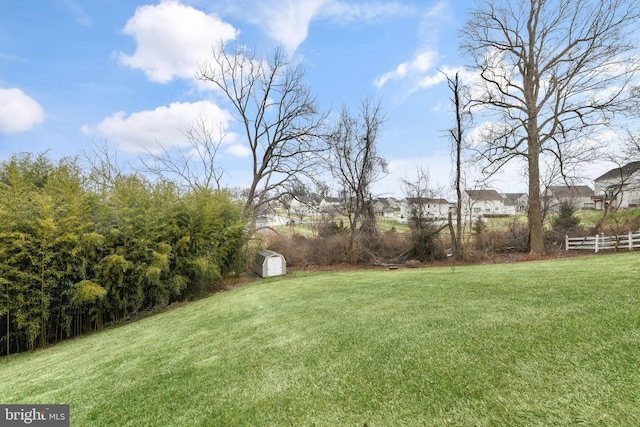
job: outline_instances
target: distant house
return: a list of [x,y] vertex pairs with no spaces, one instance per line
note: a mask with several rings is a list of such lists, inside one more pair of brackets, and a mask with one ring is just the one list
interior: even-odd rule
[[320,212],[324,213],[335,214],[339,212],[342,208],[342,204],[340,198],[330,197],[325,197],[320,201],[319,206]]
[[294,196],[289,203],[289,210],[291,214],[296,215],[300,217],[312,215],[316,214],[319,211],[315,203],[310,197],[302,196]]
[[439,198],[406,198],[401,202],[400,211],[401,218],[404,222],[408,222],[412,221],[418,217],[428,220],[442,220],[447,219],[451,203],[445,199]]
[[256,228],[262,228],[271,226],[271,217],[272,211],[269,207],[265,205],[261,205],[256,208],[254,214]]
[[257,207],[254,213],[255,217],[255,224],[258,229],[268,227],[272,227],[278,225],[283,225],[287,223],[287,219],[284,217],[278,214],[277,210],[270,206],[265,204]]
[[394,197],[387,197],[383,199],[386,200],[392,209],[393,209],[395,217],[399,217],[402,203],[402,200],[400,200]]
[[501,193],[504,199],[505,212],[513,215],[519,212],[526,212],[528,209],[528,193]]
[[528,195],[525,193],[499,193],[495,190],[491,189],[483,189],[481,190],[464,190],[462,204],[463,212],[463,217],[466,222],[472,222],[476,221],[480,218],[497,217],[503,217],[513,215],[519,212],[525,212],[528,208]]
[[595,208],[594,199],[593,201],[594,192],[588,185],[560,186],[550,186],[548,189],[548,193],[546,198],[548,211],[551,212],[557,212],[561,204],[567,204],[578,210],[586,210]]
[[377,217],[391,218],[394,217],[394,212],[395,210],[391,203],[388,199],[383,198],[373,199],[373,203],[374,215]]
[[486,189],[481,190],[465,190],[463,193],[463,201],[462,205],[464,214],[465,221],[475,221],[480,218],[485,217],[508,215],[504,203],[505,199],[496,190]]
[[612,206],[616,208],[624,208],[640,206],[640,162],[631,162],[621,167],[613,169],[595,179],[594,184],[595,187],[593,199],[595,209],[603,209],[607,206]]

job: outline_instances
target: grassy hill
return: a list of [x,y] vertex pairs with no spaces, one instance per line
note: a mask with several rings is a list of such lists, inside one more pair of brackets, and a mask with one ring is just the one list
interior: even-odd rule
[[0,359],[0,403],[70,403],[72,426],[254,426],[285,425],[352,426],[585,425],[640,425],[640,253],[630,253],[541,262],[444,268],[317,273],[293,273],[285,277],[259,281],[120,327],[116,327],[30,354],[18,354]]

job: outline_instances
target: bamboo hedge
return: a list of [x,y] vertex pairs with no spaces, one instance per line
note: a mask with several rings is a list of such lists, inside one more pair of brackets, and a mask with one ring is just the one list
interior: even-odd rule
[[200,190],[184,191],[169,183],[153,183],[138,174],[120,174],[99,186],[84,173],[77,160],[66,158],[54,163],[43,154],[36,156],[28,153],[16,155],[0,164],[0,355],[40,348],[52,343],[102,328],[105,324],[121,322],[143,312],[195,297],[219,285],[222,278],[245,265],[242,256],[247,238],[246,223],[242,213],[242,205],[225,192]]

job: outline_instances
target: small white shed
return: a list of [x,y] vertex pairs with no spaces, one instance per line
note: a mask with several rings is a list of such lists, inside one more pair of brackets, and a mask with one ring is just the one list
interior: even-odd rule
[[260,277],[265,278],[275,276],[286,275],[286,261],[283,255],[270,250],[261,250],[256,254],[254,268],[255,273]]

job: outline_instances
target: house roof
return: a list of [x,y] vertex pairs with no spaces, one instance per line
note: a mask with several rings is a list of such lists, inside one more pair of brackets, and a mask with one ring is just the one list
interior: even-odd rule
[[577,185],[573,186],[550,186],[549,189],[555,197],[590,197],[594,195],[594,191],[590,187],[586,185]]
[[[518,205],[519,202],[522,197],[528,197],[528,193],[505,193],[503,194],[504,198],[504,205],[507,206],[514,206]],[[526,204],[526,200],[525,198],[525,202]]]
[[595,181],[600,181],[604,180],[617,179],[622,180],[627,178],[638,170],[640,169],[640,161],[634,161],[636,162],[631,162],[621,167],[612,169],[604,174],[595,179]]
[[421,203],[442,204],[450,204],[450,202],[445,199],[439,198],[430,198],[426,197],[422,198],[418,197],[410,197],[405,199],[407,203],[411,204],[416,203]]
[[465,190],[468,195],[472,200],[481,201],[492,201],[490,200],[498,201],[502,201],[503,197],[495,190]]
[[376,198],[378,199],[374,199],[373,201],[374,205],[376,203],[380,204],[384,206],[390,206],[390,204],[388,200],[383,198]]
[[503,194],[504,198],[504,205],[507,206],[517,206],[520,200],[523,196],[527,196],[527,193],[505,193]]
[[310,197],[306,196],[300,196],[294,195],[291,202],[296,201],[300,203],[309,205],[314,203],[312,199]]
[[323,202],[328,203],[340,203],[341,201],[339,198],[335,197],[324,197],[322,200]]
[[374,207],[374,208],[377,207],[379,211],[380,210],[384,211],[385,212],[392,212],[393,208],[387,199],[377,199],[373,201]]

